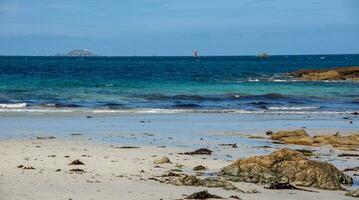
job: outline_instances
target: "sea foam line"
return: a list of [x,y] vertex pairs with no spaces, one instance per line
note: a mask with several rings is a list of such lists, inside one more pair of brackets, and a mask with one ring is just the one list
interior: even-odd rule
[[0,112],[17,113],[27,113],[25,112],[34,113],[74,113],[78,112],[100,114],[124,114],[128,113],[137,114],[164,114],[187,113],[195,113],[221,114],[231,113],[238,114],[297,114],[301,115],[312,114],[350,114],[356,111],[314,111],[311,109],[304,109],[300,110],[296,109],[290,109],[268,110],[259,110],[253,111],[236,109],[218,110],[209,110],[187,109],[129,109],[119,110],[97,109],[79,109],[81,108],[73,109],[57,109],[23,108],[0,108]]
[[10,108],[8,109],[17,108],[23,108],[27,106],[27,104],[25,103],[11,103],[7,104],[0,104],[0,108]]

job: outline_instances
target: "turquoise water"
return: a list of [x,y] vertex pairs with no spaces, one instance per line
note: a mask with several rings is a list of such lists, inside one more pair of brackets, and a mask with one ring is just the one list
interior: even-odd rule
[[231,109],[253,111],[276,111],[281,110],[295,111],[299,110],[318,111],[359,111],[359,82],[307,82],[295,80],[285,75],[285,73],[304,68],[324,68],[359,65],[359,55],[319,55],[317,56],[273,56],[266,59],[260,59],[254,56],[212,57],[91,57],[84,58],[78,57],[0,57],[0,107],[4,109],[19,108],[81,108],[108,109],[113,110],[151,108],[171,109],[220,110]]

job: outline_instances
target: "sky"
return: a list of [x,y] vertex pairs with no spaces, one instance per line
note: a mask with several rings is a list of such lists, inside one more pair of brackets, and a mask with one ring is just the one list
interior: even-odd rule
[[344,54],[359,53],[359,0],[206,0],[56,0],[0,0],[0,55],[53,55],[57,53],[65,53],[73,49],[88,49],[98,55],[119,56],[150,56],[154,55],[163,56],[180,56],[191,55],[194,50],[198,51],[200,55],[255,55],[261,52],[272,54]]

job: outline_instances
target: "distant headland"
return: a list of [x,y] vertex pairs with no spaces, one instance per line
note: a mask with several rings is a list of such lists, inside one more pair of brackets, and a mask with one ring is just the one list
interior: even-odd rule
[[95,54],[90,51],[86,49],[74,49],[76,50],[72,50],[67,53],[63,54],[56,54],[56,56],[78,56],[83,57],[92,56],[96,56],[96,54]]

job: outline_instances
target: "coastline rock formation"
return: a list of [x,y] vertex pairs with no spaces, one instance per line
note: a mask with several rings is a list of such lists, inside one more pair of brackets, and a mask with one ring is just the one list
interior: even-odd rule
[[305,80],[315,81],[328,80],[350,80],[359,81],[359,66],[355,66],[351,67],[344,67],[327,69],[319,70],[313,69],[309,69],[299,70],[288,74],[291,76]]
[[359,198],[359,189],[356,190],[347,192],[346,195],[346,196],[357,197]]
[[223,168],[219,173],[219,175],[226,177],[233,181],[242,181],[254,183],[263,183],[280,182],[293,183],[298,186],[313,187],[330,190],[342,190],[341,184],[351,185],[353,181],[351,177],[346,175],[340,171],[333,165],[329,163],[311,160],[304,156],[301,152],[285,148],[274,152],[269,155],[251,157],[246,159],[236,161],[232,164]]
[[279,131],[275,133],[271,134],[270,138],[273,140],[277,140],[285,143],[288,144],[304,145],[313,146],[330,145],[334,147],[341,147],[348,148],[352,149],[359,148],[359,134],[357,134],[342,136],[337,134],[333,135],[319,135],[312,137],[311,137],[303,130],[295,130],[291,131]]

